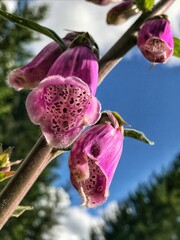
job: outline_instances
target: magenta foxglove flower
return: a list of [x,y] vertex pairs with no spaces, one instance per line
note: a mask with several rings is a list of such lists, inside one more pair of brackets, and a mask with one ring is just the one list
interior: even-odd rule
[[60,47],[57,43],[53,41],[43,48],[40,52],[31,62],[24,66],[14,70],[10,72],[9,76],[8,77],[8,83],[9,85],[17,90],[20,90],[25,88],[27,89],[31,89],[37,86],[41,80],[42,80],[46,77],[48,72],[50,68],[54,62],[59,56],[63,52]]
[[110,10],[107,15],[107,23],[109,24],[120,25],[127,21],[130,17],[138,13],[139,11],[135,3],[134,4],[134,0],[124,0],[126,1],[122,1],[122,2],[111,9]]
[[174,49],[174,45],[173,36],[169,21],[167,19],[163,18],[157,18],[155,19],[151,19],[144,23],[138,34],[137,44],[144,57],[151,62],[156,63],[162,63],[167,61],[173,53]]
[[48,76],[55,75],[60,75],[64,77],[73,76],[77,77],[84,81],[89,87],[91,91],[92,95],[95,95],[98,83],[98,62],[96,56],[88,47],[80,45],[78,45],[65,51],[64,53],[59,56],[50,69],[48,73]]
[[65,148],[69,146],[77,137],[80,133],[82,129],[86,126],[94,124],[99,119],[101,107],[99,102],[95,97],[91,95],[88,85],[78,78],[73,76],[65,78],[58,75],[48,77],[39,83],[37,88],[33,89],[29,94],[26,101],[26,106],[28,114],[31,120],[35,124],[40,125],[42,131],[47,141],[51,146],[59,148]]
[[110,3],[114,3],[120,1],[118,0],[85,0],[99,5],[106,5]]
[[103,123],[99,123],[91,127],[83,132],[74,143],[71,150],[69,158],[69,165],[70,171],[71,181],[74,186],[80,194],[83,200],[82,205],[89,207],[96,207],[101,204],[105,202],[109,194],[109,188],[114,174],[122,153],[123,145],[123,127],[120,131],[120,127],[117,121],[111,112],[107,112],[110,120]]

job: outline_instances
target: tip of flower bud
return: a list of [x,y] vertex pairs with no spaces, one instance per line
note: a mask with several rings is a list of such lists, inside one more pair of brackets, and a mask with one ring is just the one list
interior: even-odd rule
[[99,59],[99,49],[97,44],[91,35],[87,32],[79,32],[79,35],[78,32],[76,32],[77,36],[74,39],[69,46],[69,48],[73,48],[80,45],[82,46],[86,46],[87,47],[96,55],[97,59]]

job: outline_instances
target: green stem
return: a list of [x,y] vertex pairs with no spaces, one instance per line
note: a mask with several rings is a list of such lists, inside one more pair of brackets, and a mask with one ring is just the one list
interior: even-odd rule
[[[8,183],[3,190],[0,195],[0,229],[2,228],[27,193],[38,177],[47,165],[52,159],[54,153],[52,147],[49,146],[42,135],[29,154],[18,169],[16,173],[13,177]],[[143,13],[124,35],[104,56],[100,61],[99,82],[100,84],[103,79],[111,70],[117,63],[135,44],[134,34],[145,20],[150,17],[156,14],[160,14],[164,12],[175,0],[162,0],[156,5],[151,13]]]

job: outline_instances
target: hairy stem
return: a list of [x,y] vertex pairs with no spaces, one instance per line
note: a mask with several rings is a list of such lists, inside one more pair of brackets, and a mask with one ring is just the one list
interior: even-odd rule
[[8,183],[3,190],[0,195],[0,230],[6,222],[24,197],[34,183],[40,174],[44,169],[47,165],[49,161],[49,157],[52,149],[47,143],[43,136],[41,136],[29,154],[18,169],[15,175],[14,176]]
[[[52,147],[49,146],[42,135],[29,154],[23,162],[13,177],[8,183],[3,190],[0,195],[0,229],[2,228],[27,193],[38,177],[53,157],[55,153],[53,151]],[[143,13],[138,19],[114,46],[104,55],[100,61],[99,82],[100,84],[103,79],[120,60],[136,43],[135,37],[134,35],[139,28],[146,19],[154,15],[163,13],[175,0],[162,0],[155,6],[152,12]]]

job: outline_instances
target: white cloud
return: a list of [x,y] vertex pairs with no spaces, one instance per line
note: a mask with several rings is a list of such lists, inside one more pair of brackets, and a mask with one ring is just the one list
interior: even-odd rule
[[58,194],[60,201],[54,209],[54,213],[58,220],[58,224],[49,230],[43,237],[44,240],[90,240],[90,233],[92,229],[98,234],[98,240],[105,240],[102,234],[101,230],[104,224],[103,216],[109,219],[114,220],[116,219],[116,214],[118,207],[118,203],[115,201],[109,203],[105,209],[100,211],[98,215],[92,215],[85,207],[77,206],[70,207],[70,201],[69,196],[62,188],[58,189],[53,187],[47,188],[43,184],[41,191],[48,191],[50,194],[50,198],[47,202],[46,198],[38,203],[42,206],[53,204],[57,199],[57,194]]
[[8,11],[11,12],[12,12],[16,9],[17,3],[17,1],[11,0],[7,0],[5,3]]
[[46,236],[46,240],[60,240],[58,239],[65,240],[80,240],[84,239],[85,240],[89,240],[90,238],[90,232],[92,228],[94,228],[98,229],[102,225],[103,221],[100,217],[90,215],[86,209],[82,207],[70,207],[72,208],[68,208],[64,211],[63,215],[59,216],[59,224],[53,227],[49,232],[48,236]]

